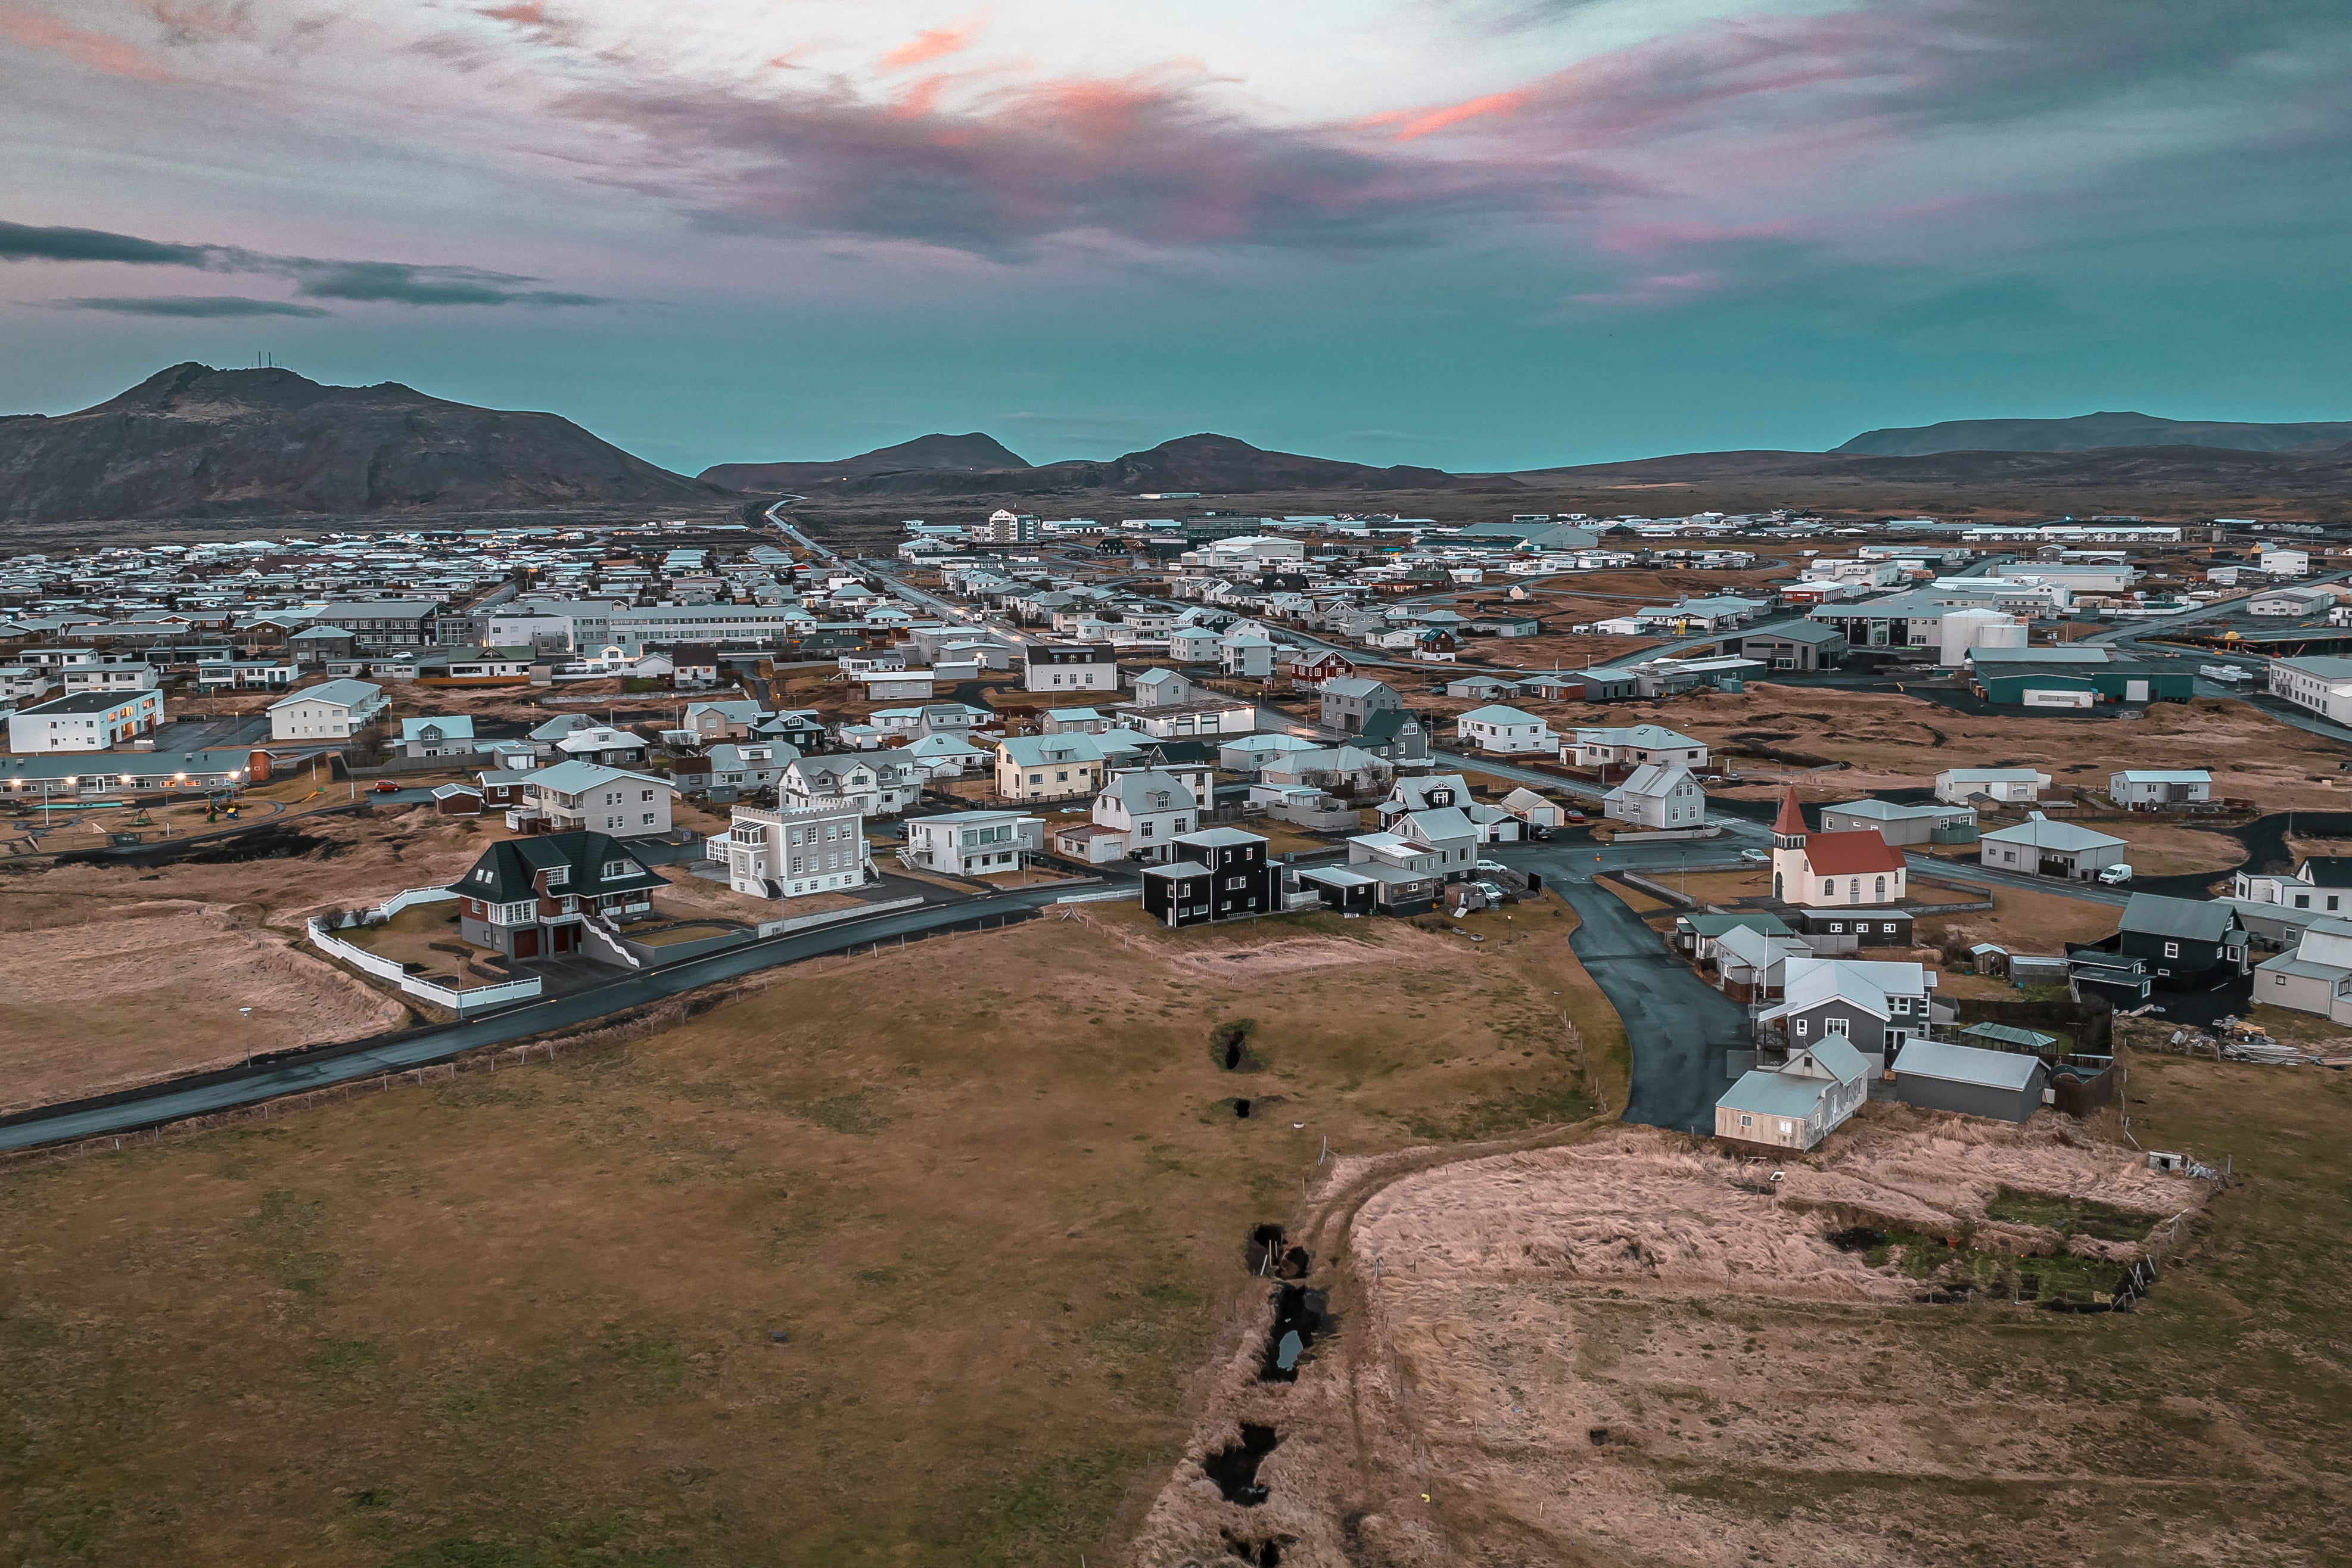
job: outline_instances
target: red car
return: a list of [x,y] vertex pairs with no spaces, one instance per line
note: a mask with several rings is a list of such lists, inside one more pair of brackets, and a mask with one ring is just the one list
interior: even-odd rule
[[395,793],[399,788],[398,784],[389,779],[378,780],[373,786],[373,792],[377,793]]

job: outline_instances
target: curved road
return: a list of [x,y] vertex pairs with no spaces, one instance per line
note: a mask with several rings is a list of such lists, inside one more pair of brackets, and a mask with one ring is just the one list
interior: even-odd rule
[[581,1024],[703,986],[796,961],[1000,916],[1012,917],[1055,901],[1067,889],[1055,887],[1002,893],[871,916],[819,930],[772,938],[642,973],[617,971],[615,979],[583,991],[533,1002],[371,1046],[204,1075],[196,1080],[64,1106],[0,1123],[0,1151],[128,1132],[339,1084],[408,1070],[477,1049]]

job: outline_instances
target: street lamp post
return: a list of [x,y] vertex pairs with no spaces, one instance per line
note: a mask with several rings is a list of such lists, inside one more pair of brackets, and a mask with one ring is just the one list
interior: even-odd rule
[[244,1053],[246,1065],[249,1068],[251,1061],[250,1017],[254,1008],[250,1006],[242,1006],[238,1010],[244,1022]]

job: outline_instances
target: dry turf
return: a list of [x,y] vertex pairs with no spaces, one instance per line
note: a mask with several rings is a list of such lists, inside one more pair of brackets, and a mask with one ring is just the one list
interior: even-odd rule
[[[1187,1429],[1184,1388],[1254,1287],[1242,1260],[1248,1228],[1297,1208],[1324,1146],[1356,1154],[1437,1139],[1512,1139],[1583,1117],[1620,1083],[1612,1020],[1565,948],[1571,920],[1555,905],[1475,918],[1483,945],[1391,922],[1305,917],[1176,938],[1111,910],[792,969],[692,1018],[565,1047],[559,1059],[387,1090],[106,1153],[0,1167],[0,1560],[13,1563],[624,1564],[1103,1563],[1160,1479]],[[1254,1018],[1244,1070],[1212,1058],[1213,1026]]]

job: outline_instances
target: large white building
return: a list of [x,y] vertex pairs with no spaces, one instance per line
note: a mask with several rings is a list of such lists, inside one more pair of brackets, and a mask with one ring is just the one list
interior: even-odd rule
[[587,829],[621,838],[658,836],[671,830],[671,805],[677,788],[667,780],[575,759],[529,772],[522,785],[524,795],[556,831]]
[[2352,659],[2335,656],[2273,660],[2269,667],[2269,691],[2338,723],[2352,723]]
[[159,691],[146,690],[78,693],[17,710],[9,715],[9,746],[13,752],[42,752],[110,750],[153,729],[163,715],[163,700]]
[[1454,730],[1457,742],[1483,752],[1500,754],[1556,753],[1560,741],[1542,718],[1507,706],[1491,704],[1465,711],[1457,717]]
[[268,705],[273,741],[349,739],[362,732],[383,712],[389,702],[382,688],[370,682],[340,678],[295,691]]
[[715,840],[709,847],[723,851],[732,889],[754,897],[783,899],[857,889],[866,881],[871,856],[864,835],[862,813],[848,807],[777,810],[741,806],[734,808],[730,830],[722,843]]

